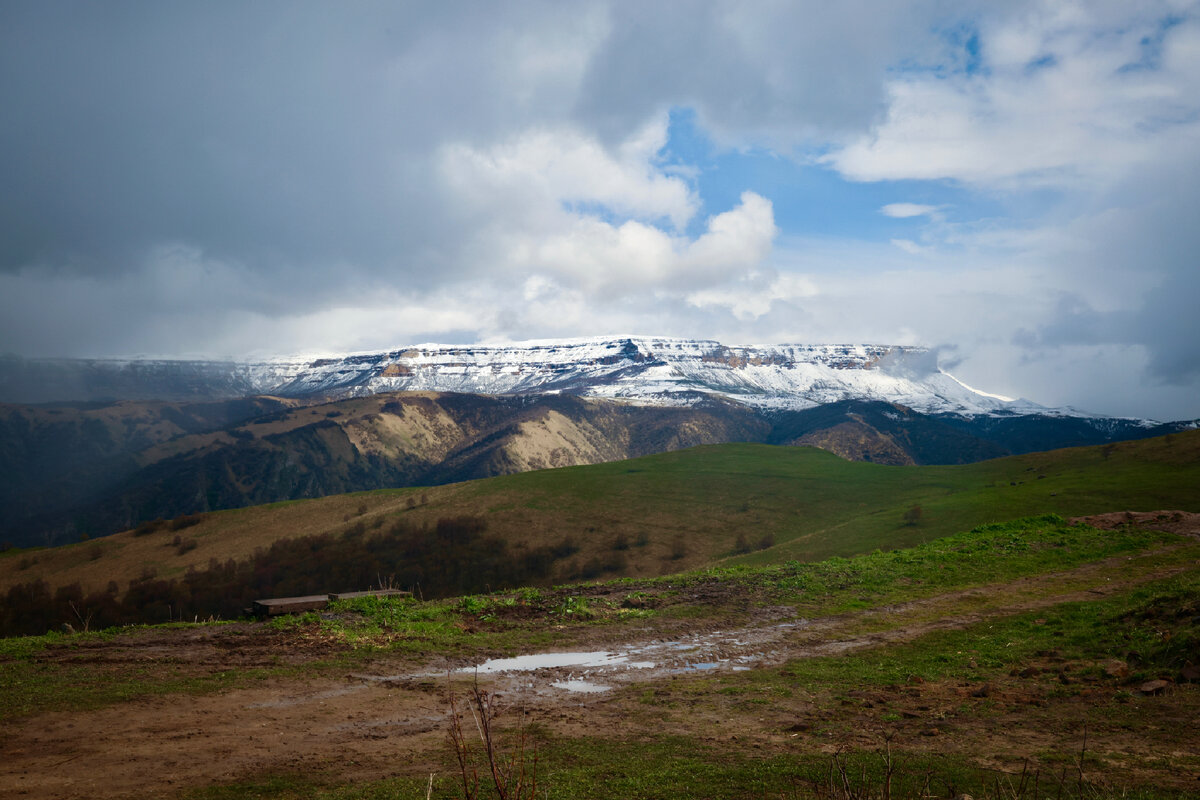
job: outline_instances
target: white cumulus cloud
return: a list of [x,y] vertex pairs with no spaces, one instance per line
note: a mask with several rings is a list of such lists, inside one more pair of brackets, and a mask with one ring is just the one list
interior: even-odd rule
[[905,202],[886,204],[880,209],[881,213],[888,217],[897,218],[908,218],[933,215],[940,210],[938,206],[927,205]]
[[[999,20],[981,31],[980,67],[947,75],[935,72],[902,73],[888,84],[887,114],[873,129],[826,157],[825,161],[853,180],[953,179],[969,184],[1071,186],[1107,186],[1181,141],[1200,142],[1196,89],[1200,68],[1196,55],[1197,21],[1189,18],[1163,31],[1161,18],[1143,14],[1107,16],[1083,4],[1044,3],[1038,13]],[[1158,42],[1157,49],[1146,52],[1150,41]]]

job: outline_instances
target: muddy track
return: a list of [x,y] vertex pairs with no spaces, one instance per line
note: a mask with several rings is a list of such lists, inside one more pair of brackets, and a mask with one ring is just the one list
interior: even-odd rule
[[[469,681],[477,666],[439,658],[414,669],[410,662],[382,658],[369,667],[333,677],[282,681],[200,696],[178,695],[140,699],[95,711],[47,713],[7,725],[0,737],[0,796],[50,798],[163,796],[183,789],[286,771],[369,780],[398,772],[440,771],[448,715],[445,697],[448,680]],[[613,643],[611,629],[597,628],[593,640],[573,649],[598,655],[606,663],[561,663],[535,671],[478,670],[480,683],[527,708],[531,716],[563,735],[622,735],[634,696],[622,687],[670,684],[717,672],[776,665],[794,659],[832,655],[914,639],[931,632],[965,627],[985,619],[1034,610],[1069,601],[1095,599],[1181,571],[1181,567],[1146,569],[1135,578],[1121,577],[1128,558],[1122,556],[1064,572],[949,593],[909,603],[813,620],[796,618],[794,608],[757,608],[749,625],[694,624],[689,631],[656,638],[649,629],[633,642]],[[136,662],[182,670],[216,662],[230,667],[304,660],[324,652],[322,642],[299,643],[290,637],[242,636],[248,629],[228,627],[154,633],[136,645],[100,642],[64,658],[114,667]],[[1134,557],[1147,560],[1173,547]]]
[[[909,641],[936,631],[964,628],[990,618],[1009,616],[1071,602],[1101,599],[1150,581],[1166,578],[1187,570],[1186,565],[1152,569],[1134,578],[1116,579],[1103,575],[1129,563],[1131,557],[1121,556],[1081,566],[1073,570],[1020,579],[1010,583],[975,587],[906,603],[815,619],[795,618],[794,608],[780,607],[758,610],[756,623],[734,628],[703,628],[679,636],[606,644],[600,649],[530,655],[526,660],[501,658],[480,662],[446,661],[433,668],[404,674],[354,674],[364,682],[382,682],[395,688],[427,683],[430,679],[480,678],[499,691],[519,692],[530,701],[554,703],[563,691],[592,695],[610,688],[703,672],[742,670],[777,665],[790,660],[836,655],[866,648]],[[1151,560],[1177,548],[1164,547],[1135,557]],[[585,688],[554,685],[573,681],[587,683]],[[540,656],[579,656],[575,660]],[[1087,588],[1074,588],[1084,581]]]

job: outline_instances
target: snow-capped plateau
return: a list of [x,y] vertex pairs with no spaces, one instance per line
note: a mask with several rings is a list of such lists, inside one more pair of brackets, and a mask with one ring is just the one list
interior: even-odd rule
[[247,379],[263,392],[290,395],[368,393],[423,390],[499,394],[530,394],[556,392],[623,400],[645,404],[684,405],[710,394],[756,407],[797,410],[848,399],[889,401],[928,413],[990,414],[1000,412],[1043,413],[1047,410],[1029,402],[1011,400],[971,389],[937,367],[935,352],[919,347],[876,345],[726,345],[716,341],[640,336],[628,336],[469,346],[424,344],[384,353],[353,355],[300,362],[247,365]]
[[924,347],[871,344],[793,344],[727,345],[717,341],[647,336],[615,336],[478,345],[417,344],[388,351],[326,356],[301,356],[243,361],[148,359],[0,359],[0,402],[24,403],[137,399],[193,400],[264,394],[289,397],[320,396],[338,398],[394,391],[442,391],[497,395],[561,393],[651,405],[691,405],[712,398],[723,398],[760,409],[799,410],[842,400],[873,400],[900,404],[921,412],[968,415],[1041,414],[1082,417],[1093,416],[1074,409],[1051,409],[1026,400],[1016,400],[970,387],[939,368],[935,352]]
[[[22,361],[25,376],[13,378],[12,363],[0,375],[0,398],[11,403],[65,400],[226,397],[253,394],[344,397],[394,391],[444,391],[496,395],[562,393],[655,405],[691,405],[715,396],[762,409],[799,410],[842,400],[875,400],[900,404],[921,412],[972,415],[1048,413],[1050,408],[973,389],[937,367],[936,352],[921,347],[866,344],[830,344],[726,345],[717,341],[643,336],[617,336],[487,345],[420,344],[383,352],[320,357],[296,357],[243,362],[151,360]],[[28,397],[30,383],[44,396]],[[1083,416],[1080,411],[1058,410],[1062,415]]]

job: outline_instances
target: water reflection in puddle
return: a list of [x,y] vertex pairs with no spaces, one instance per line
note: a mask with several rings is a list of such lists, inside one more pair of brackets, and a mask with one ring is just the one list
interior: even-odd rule
[[[614,687],[605,683],[626,683],[646,678],[638,676],[671,675],[718,670],[747,671],[759,664],[777,657],[778,653],[769,646],[792,629],[805,627],[809,621],[802,619],[751,630],[721,631],[693,635],[680,640],[656,640],[629,645],[618,650],[550,652],[489,660],[451,670],[458,675],[522,675],[518,680],[529,688],[536,688],[538,684],[569,692],[594,693],[609,691]],[[446,672],[399,676],[360,676],[367,680],[399,680],[436,677]]]
[[599,693],[609,691],[611,687],[598,684],[583,680],[575,679],[562,681],[550,683],[552,687],[562,689],[570,692],[589,693]]
[[597,668],[616,666],[628,669],[651,668],[656,665],[652,662],[630,662],[630,655],[603,651],[592,652],[571,652],[534,654],[509,658],[493,659],[474,666],[460,668],[455,672],[487,674],[503,672],[521,672],[564,667]]

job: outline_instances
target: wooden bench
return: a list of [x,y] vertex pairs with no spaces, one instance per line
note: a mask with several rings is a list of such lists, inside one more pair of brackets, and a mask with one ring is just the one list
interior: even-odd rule
[[323,609],[329,605],[329,595],[311,595],[307,596],[264,599],[253,601],[253,612],[256,616],[263,617],[274,616],[283,614],[298,613]]

